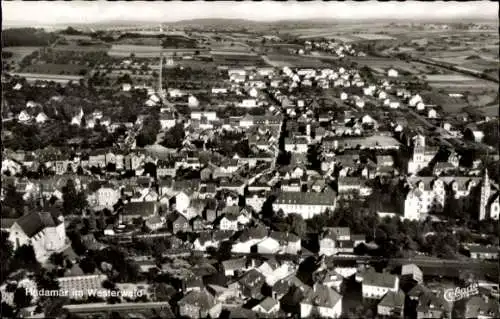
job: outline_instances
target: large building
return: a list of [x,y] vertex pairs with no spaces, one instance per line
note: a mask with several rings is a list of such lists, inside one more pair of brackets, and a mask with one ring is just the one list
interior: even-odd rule
[[66,248],[67,240],[65,231],[64,220],[62,216],[54,216],[48,212],[33,212],[17,219],[11,227],[9,233],[9,239],[13,244],[14,250],[24,245],[31,245],[34,250],[36,259],[41,263],[46,262],[52,253],[60,252]]
[[286,214],[295,213],[301,215],[304,219],[308,219],[325,212],[327,210],[334,211],[336,204],[336,200],[335,193],[299,192],[281,192],[273,205],[273,209],[277,211],[281,209]]
[[415,174],[424,168],[428,166],[428,165],[434,158],[438,152],[439,148],[438,147],[428,146],[426,144],[425,137],[421,135],[416,135],[413,140],[413,154],[411,158],[408,163],[408,174]]

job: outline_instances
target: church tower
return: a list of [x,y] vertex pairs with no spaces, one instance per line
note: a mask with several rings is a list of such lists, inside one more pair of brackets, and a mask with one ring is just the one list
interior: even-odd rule
[[489,180],[488,171],[489,170],[485,169],[485,172],[482,185],[481,186],[481,195],[480,199],[479,216],[479,220],[484,220],[487,216],[487,211],[488,207],[487,206],[491,193],[491,185]]

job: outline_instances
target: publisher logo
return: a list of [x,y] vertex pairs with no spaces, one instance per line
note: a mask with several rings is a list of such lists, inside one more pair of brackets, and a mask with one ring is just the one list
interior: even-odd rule
[[466,287],[460,288],[462,287],[458,287],[454,289],[452,288],[444,290],[444,299],[449,302],[452,302],[468,298],[472,296],[480,294],[479,293],[479,288],[477,283],[473,283]]

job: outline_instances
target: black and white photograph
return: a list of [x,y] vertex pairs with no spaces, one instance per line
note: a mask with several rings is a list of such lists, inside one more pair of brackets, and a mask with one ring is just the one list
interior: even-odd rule
[[500,318],[499,263],[500,163],[499,148],[499,3],[495,1],[305,1],[2,1],[1,62],[1,227],[0,318],[87,319],[240,318],[425,319]]

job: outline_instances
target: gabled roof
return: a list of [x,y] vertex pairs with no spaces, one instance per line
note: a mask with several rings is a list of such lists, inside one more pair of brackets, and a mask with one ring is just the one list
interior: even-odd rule
[[30,238],[37,234],[44,229],[50,227],[54,227],[61,223],[56,219],[48,212],[33,212],[23,216],[19,218],[16,222],[21,228],[26,235]]
[[179,301],[179,305],[190,305],[195,307],[199,307],[203,311],[207,311],[214,307],[216,303],[214,297],[204,289],[200,291],[192,290],[188,294]]
[[366,271],[362,274],[363,280],[363,285],[367,285],[379,287],[393,288],[396,284],[397,276],[393,275],[389,273],[381,273],[377,272],[372,268],[371,268]]
[[393,308],[400,307],[404,307],[405,297],[404,293],[400,290],[396,291],[398,292],[389,291],[382,299],[379,304],[379,306],[381,306]]
[[309,290],[302,303],[309,304],[319,307],[332,308],[341,300],[342,296],[333,289],[324,285],[320,284],[314,284],[313,289]]
[[274,299],[270,297],[267,297],[261,301],[258,305],[264,309],[265,311],[269,311],[274,307],[280,303]]
[[335,197],[328,193],[306,192],[281,192],[276,200],[276,204],[306,205],[326,205],[331,206],[335,205]]
[[245,268],[246,262],[246,258],[242,257],[243,258],[232,259],[226,260],[222,262],[222,266],[226,271],[229,270],[240,270]]

